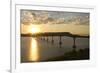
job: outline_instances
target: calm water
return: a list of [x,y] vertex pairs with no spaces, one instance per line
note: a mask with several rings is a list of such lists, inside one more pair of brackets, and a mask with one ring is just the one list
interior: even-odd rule
[[[59,43],[59,37],[54,37],[54,42],[52,45],[51,39],[53,38],[49,37],[48,36],[48,41],[46,41],[46,37],[44,41],[43,38],[41,41],[41,38],[26,37],[21,37],[21,60],[22,62],[39,61],[47,60],[47,59],[63,55],[63,54],[72,50],[73,50],[72,45],[73,47],[73,39],[69,37],[64,37],[66,36],[62,37],[62,44],[60,48]],[[76,48],[77,50],[82,49],[89,48],[89,39],[87,38],[77,38],[76,40],[76,44],[77,48]]]

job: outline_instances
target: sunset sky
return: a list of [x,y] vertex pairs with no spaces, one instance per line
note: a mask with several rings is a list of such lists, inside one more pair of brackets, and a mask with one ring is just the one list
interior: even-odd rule
[[49,11],[33,10],[21,10],[21,33],[32,33],[47,32],[69,32],[73,34],[88,35],[89,35],[89,17],[90,19],[89,14],[90,13],[86,13],[72,12],[64,12],[60,11],[62,12],[58,11]]

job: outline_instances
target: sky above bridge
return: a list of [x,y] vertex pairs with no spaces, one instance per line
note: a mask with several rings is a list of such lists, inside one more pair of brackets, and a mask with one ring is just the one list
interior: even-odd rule
[[89,21],[89,17],[90,19],[89,13],[75,12],[70,12],[54,11],[50,11],[34,10],[21,10],[20,14],[21,18],[21,33],[31,33],[46,32],[69,32],[74,34],[89,35],[89,24],[90,26]]

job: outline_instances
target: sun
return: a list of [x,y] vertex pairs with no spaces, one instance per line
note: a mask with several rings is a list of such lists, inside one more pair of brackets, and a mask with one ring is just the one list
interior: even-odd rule
[[39,29],[35,27],[36,28],[32,28],[31,30],[31,33],[38,33],[39,31]]
[[39,27],[38,27],[31,25],[29,29],[29,32],[32,33],[39,33],[40,31]]

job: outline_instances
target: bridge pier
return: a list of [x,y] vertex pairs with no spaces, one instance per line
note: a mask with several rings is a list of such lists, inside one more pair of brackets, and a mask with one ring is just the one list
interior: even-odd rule
[[59,39],[59,48],[63,47],[62,46],[62,40],[60,39],[62,39],[60,34]]
[[44,35],[44,40],[46,40],[46,37]]
[[42,39],[43,40],[45,40],[43,36]]
[[46,40],[48,43],[48,37],[47,35]]
[[43,40],[42,36],[41,38],[40,36],[41,40]]
[[73,45],[74,51],[76,47],[76,42],[75,44],[76,40],[75,42],[76,38],[77,37],[73,37]]
[[54,40],[52,35],[52,38],[51,43],[54,44]]

